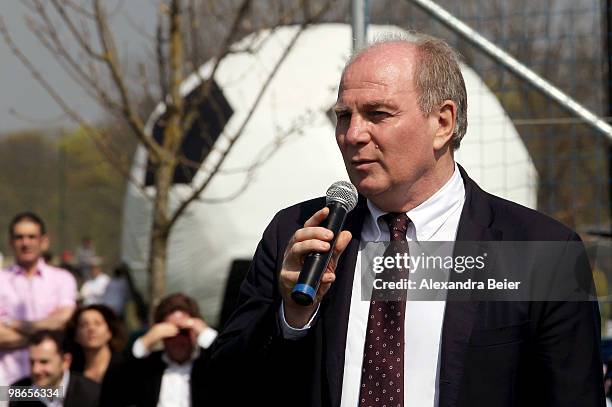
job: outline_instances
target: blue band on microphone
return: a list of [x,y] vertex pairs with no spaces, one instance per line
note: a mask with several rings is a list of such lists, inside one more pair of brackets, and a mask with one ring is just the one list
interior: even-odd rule
[[316,290],[312,287],[310,285],[304,284],[296,284],[293,290],[293,292],[300,292],[305,294],[314,299],[316,294]]

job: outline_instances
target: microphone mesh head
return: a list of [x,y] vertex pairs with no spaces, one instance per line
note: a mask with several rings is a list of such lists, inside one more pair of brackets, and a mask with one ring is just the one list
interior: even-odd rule
[[354,209],[357,203],[358,198],[358,194],[356,189],[354,185],[349,182],[345,181],[337,181],[332,184],[328,189],[326,193],[326,203],[328,204],[331,202],[337,202],[344,206],[348,213],[349,212]]

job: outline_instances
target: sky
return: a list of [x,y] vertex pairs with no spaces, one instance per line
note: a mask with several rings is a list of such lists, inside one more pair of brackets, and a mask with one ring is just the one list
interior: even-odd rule
[[[67,126],[71,124],[62,111],[41,86],[35,81],[27,70],[13,54],[4,41],[0,39],[0,134],[32,128],[43,128]],[[20,48],[44,74],[45,78],[58,89],[82,115],[89,119],[101,118],[101,109],[64,73],[62,68],[55,62],[54,58],[36,39],[29,31],[23,17],[30,12],[19,0],[0,0],[0,13],[14,40]],[[109,10],[115,8],[111,23],[112,29],[118,40],[121,55],[128,56],[132,60],[145,57],[144,47],[148,44],[148,40],[138,30],[154,31],[156,18],[156,0],[103,0]],[[67,42],[69,47],[76,45]]]

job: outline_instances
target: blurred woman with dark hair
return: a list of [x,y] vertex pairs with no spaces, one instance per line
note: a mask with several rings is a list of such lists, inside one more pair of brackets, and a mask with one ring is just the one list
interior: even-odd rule
[[73,344],[70,349],[73,355],[72,370],[82,373],[86,377],[97,382],[102,382],[104,376],[110,365],[116,362],[121,358],[120,353],[125,345],[124,331],[119,319],[112,309],[102,304],[93,304],[76,310],[69,325],[67,335]]

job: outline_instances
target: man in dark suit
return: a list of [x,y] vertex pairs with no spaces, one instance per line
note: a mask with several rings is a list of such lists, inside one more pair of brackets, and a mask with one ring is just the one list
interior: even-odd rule
[[[155,323],[143,336],[136,340],[129,355],[122,361],[110,368],[103,381],[100,407],[118,407],[125,406],[148,407],[173,407],[206,405],[207,396],[207,381],[204,377],[207,373],[208,348],[217,336],[217,332],[206,324],[200,315],[198,304],[194,299],[183,294],[178,293],[164,297],[156,309],[154,317]],[[164,350],[153,351],[162,345]]]
[[467,126],[467,104],[465,87],[454,51],[443,41],[420,34],[376,43],[355,55],[344,68],[335,109],[337,117],[336,138],[350,178],[361,195],[356,209],[348,215],[344,230],[339,234],[331,261],[322,278],[313,306],[298,306],[289,296],[307,253],[329,251],[330,232],[319,226],[328,213],[323,199],[309,200],[279,212],[268,226],[254,256],[252,267],[242,287],[239,307],[224,328],[213,350],[212,363],[217,374],[218,398],[236,406],[240,397],[226,389],[236,386],[253,401],[282,405],[350,407],[365,406],[604,406],[599,343],[597,303],[550,301],[439,301],[362,301],[360,277],[364,241],[406,240],[415,241],[541,241],[580,242],[576,234],[549,217],[483,192],[453,160]]
[[9,403],[9,407],[19,407],[23,406],[40,407],[48,406],[59,407],[97,407],[100,389],[99,384],[75,372],[70,372],[71,355],[65,352],[61,333],[53,331],[40,331],[31,338],[29,349],[29,353],[31,369],[31,376],[14,383],[13,386],[33,386],[47,390],[56,389],[60,390],[61,397],[40,398],[40,400],[14,400]]

